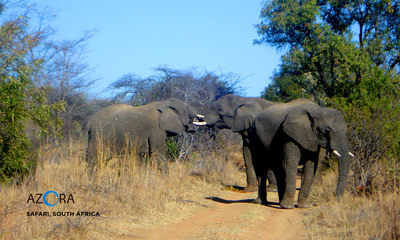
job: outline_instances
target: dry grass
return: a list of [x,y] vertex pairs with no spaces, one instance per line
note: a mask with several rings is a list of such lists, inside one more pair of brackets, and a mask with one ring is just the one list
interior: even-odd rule
[[[306,216],[304,222],[310,239],[347,239],[351,240],[380,239],[400,239],[400,192],[398,188],[400,182],[395,180],[390,176],[383,176],[392,180],[393,187],[391,191],[378,191],[372,195],[368,195],[362,194],[358,195],[347,193],[340,201],[336,201],[335,197],[331,189],[336,189],[337,175],[336,171],[329,171],[323,178],[322,184],[315,186],[312,197],[316,200],[319,206],[311,208],[306,212]],[[377,179],[377,181],[386,182],[386,181]],[[387,189],[387,185],[381,187]]]
[[[0,239],[103,239],[129,237],[129,233],[132,229],[140,227],[154,227],[183,219],[204,205],[204,197],[213,194],[221,189],[221,182],[225,184],[237,184],[235,177],[238,168],[218,154],[211,154],[208,159],[200,159],[190,162],[169,162],[169,174],[164,174],[158,171],[154,165],[139,164],[134,155],[110,160],[107,163],[100,161],[101,168],[93,175],[88,174],[84,157],[84,148],[82,143],[71,143],[51,149],[41,154],[42,164],[38,167],[35,179],[31,179],[24,185],[0,186]],[[60,193],[72,194],[75,202],[65,204],[59,203],[53,207],[49,207],[43,204],[26,203],[30,194],[44,193],[50,190]],[[27,216],[27,212],[74,212],[75,216]],[[76,212],[82,211],[99,212],[100,216],[76,216]]]
[[[243,184],[242,174],[238,174],[238,164],[241,160],[240,145],[235,144],[203,155],[193,153],[188,161],[170,162],[168,175],[159,172],[154,165],[139,164],[134,155],[99,162],[100,167],[94,175],[88,175],[85,161],[83,144],[78,141],[46,150],[41,157],[41,165],[37,169],[36,177],[23,185],[0,186],[0,239],[117,239],[133,237],[130,233],[137,228],[156,228],[162,225],[188,218],[192,213],[208,204],[206,196],[221,195],[221,185],[238,185]],[[400,235],[400,182],[395,182],[392,177],[380,173],[377,183],[390,184],[395,187],[384,186],[385,191],[376,191],[370,196],[351,194],[349,190],[338,203],[332,190],[336,188],[337,174],[335,170],[324,175],[322,184],[314,186],[311,198],[315,200],[315,206],[305,212],[304,224],[310,239],[398,239]],[[254,222],[264,218],[258,212],[252,212],[245,215],[237,216],[240,220],[224,227],[217,226],[204,229],[201,236],[210,239],[231,239],[237,232],[247,229]],[[40,204],[27,203],[30,194],[43,193],[50,190],[73,195],[75,203],[64,204],[60,203],[53,207]],[[75,216],[27,216],[27,212],[74,212]],[[99,212],[100,216],[76,216],[77,211]],[[242,225],[243,218],[248,225]]]

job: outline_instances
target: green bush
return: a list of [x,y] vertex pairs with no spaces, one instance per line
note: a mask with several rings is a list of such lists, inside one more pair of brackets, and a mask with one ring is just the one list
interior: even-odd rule
[[[41,64],[41,59],[36,59],[32,60],[30,53],[40,42],[40,32],[29,32],[28,17],[24,16],[19,16],[12,19],[3,20],[0,26],[0,132],[0,183],[7,183],[13,180],[20,181],[24,175],[35,169],[36,160],[30,151],[32,145],[29,140],[34,138],[27,135],[28,127],[35,126],[43,132],[53,132],[60,124],[57,118],[54,118],[54,113],[63,109],[63,104],[59,104],[47,105],[44,95],[44,88],[36,88],[32,80],[33,76],[33,71],[39,69]],[[3,8],[0,8],[0,16],[3,17],[2,12]],[[35,136],[37,139],[41,136]]]
[[[400,93],[399,76],[390,72],[385,72],[379,68],[372,68],[370,72],[366,74],[365,80],[356,88],[355,87],[347,98],[341,97],[332,98],[330,105],[340,109],[344,113],[348,123],[348,131],[351,147],[355,154],[354,163],[352,168],[354,172],[353,182],[352,186],[354,190],[372,193],[375,187],[374,179],[382,170],[391,172],[398,176],[400,172],[399,164],[400,162],[400,122],[399,118],[400,114]],[[380,169],[381,164],[387,169]]]

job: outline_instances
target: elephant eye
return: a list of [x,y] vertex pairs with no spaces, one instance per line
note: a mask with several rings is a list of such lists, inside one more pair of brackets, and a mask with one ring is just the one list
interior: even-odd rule
[[169,108],[172,109],[174,113],[178,114],[179,115],[178,111],[174,108],[172,107]]
[[330,126],[329,128],[328,126],[325,130],[325,134],[328,134],[326,135],[330,134],[331,130]]

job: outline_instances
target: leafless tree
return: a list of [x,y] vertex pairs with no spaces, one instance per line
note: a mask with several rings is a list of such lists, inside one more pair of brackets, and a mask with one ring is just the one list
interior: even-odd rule
[[113,89],[114,101],[124,102],[133,105],[141,105],[156,101],[164,100],[168,98],[173,97],[186,101],[196,101],[204,104],[213,101],[226,94],[239,94],[242,90],[238,85],[241,79],[238,75],[231,73],[218,75],[212,72],[197,72],[193,69],[180,71],[163,66],[155,69],[156,75],[145,78],[141,78],[133,74],[128,74],[124,75],[110,86]]

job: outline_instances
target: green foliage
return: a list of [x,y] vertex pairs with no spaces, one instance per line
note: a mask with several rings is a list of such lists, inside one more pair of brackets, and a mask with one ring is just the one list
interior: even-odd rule
[[[262,22],[257,26],[260,39],[254,41],[259,44],[267,43],[280,48],[286,47],[287,51],[282,59],[281,72],[275,73],[272,84],[266,89],[267,95],[285,93],[293,93],[292,99],[298,97],[298,92],[291,90],[303,88],[317,101],[324,104],[326,98],[331,98],[338,95],[346,97],[350,94],[349,90],[356,87],[363,81],[364,75],[371,67],[378,66],[383,69],[398,71],[400,51],[400,41],[392,36],[399,36],[400,32],[399,22],[400,12],[399,2],[395,1],[337,1],[333,0],[321,1],[287,1],[277,0],[266,3],[261,14]],[[288,82],[288,75],[294,78],[290,81],[299,86],[291,89],[281,89],[277,92],[273,90],[277,86],[284,87],[289,85],[278,81]],[[279,96],[268,96],[275,98]]]
[[263,20],[260,24],[256,25],[258,32],[262,39],[255,40],[255,43],[260,43],[267,42],[279,48],[290,46],[294,46],[301,45],[313,30],[315,21],[316,21],[318,14],[318,8],[315,1],[300,1],[280,0],[276,0],[265,4],[260,16]]
[[53,119],[55,111],[59,111],[63,109],[63,104],[46,105],[46,99],[44,96],[44,89],[36,89],[32,81],[32,75],[33,69],[37,68],[39,60],[31,60],[28,53],[33,49],[38,46],[40,39],[40,33],[37,32],[29,33],[28,17],[24,16],[20,16],[13,19],[7,19],[0,27],[0,138],[0,183],[7,183],[14,179],[21,180],[22,176],[35,169],[36,159],[30,150],[33,150],[31,140],[36,138],[39,142],[40,135],[36,136],[32,136],[27,133],[29,127],[36,126],[43,131],[52,131],[57,128],[60,123],[57,119]]
[[25,76],[22,76],[17,79],[10,77],[8,80],[6,75],[0,79],[0,139],[0,182],[6,181],[16,174],[20,174],[28,172],[28,166],[24,161],[27,155],[28,141],[27,137],[24,133],[24,129],[23,120],[28,116],[24,104],[24,96],[25,98],[24,88],[27,84]]
[[178,142],[178,138],[176,137],[171,137],[167,139],[166,144],[166,154],[167,158],[173,161],[177,159],[179,156],[180,146],[179,148]]
[[0,26],[0,36],[2,47],[0,62],[0,182],[6,182],[16,174],[20,174],[27,173],[29,169],[28,165],[25,161],[29,144],[26,134],[24,132],[24,120],[29,116],[25,106],[26,91],[24,90],[30,85],[29,76],[31,72],[30,67],[24,61],[24,57],[26,50],[22,44],[15,39],[25,30],[24,22],[20,19],[15,21],[6,23]]
[[[282,58],[282,62],[280,66],[280,71],[274,73],[272,79],[272,83],[267,86],[264,92],[261,97],[268,100],[272,101],[287,102],[301,97],[304,98],[310,98],[311,94],[306,90],[312,90],[316,83],[308,78],[312,78],[311,74],[302,74],[301,70],[297,64],[300,59],[299,55],[302,55],[302,52],[294,50],[291,54],[284,55]],[[309,83],[307,84],[301,84],[303,83]]]
[[262,22],[257,26],[260,37],[255,43],[265,43],[286,50],[278,71],[274,73],[271,84],[267,86],[262,96],[270,100],[287,101],[301,97],[310,98],[324,106],[330,106],[340,109],[347,120],[352,151],[356,153],[355,164],[353,165],[354,177],[354,186],[362,186],[372,191],[374,177],[380,171],[376,163],[383,163],[394,172],[400,172],[399,162],[400,130],[400,75],[400,1],[377,0],[358,1],[354,0],[338,1],[339,0],[298,1],[273,0],[266,3],[261,12]]
[[[261,97],[270,101],[279,102],[288,102],[295,99],[300,98],[308,98],[311,96],[298,84],[296,84],[296,80],[295,78],[290,76],[285,76],[287,77],[280,78],[278,82],[273,80],[271,84],[266,88]],[[275,79],[276,76],[275,75],[273,79]]]
[[377,189],[374,180],[381,170],[378,166],[378,162],[382,164],[395,175],[400,176],[400,169],[399,165],[400,153],[398,146],[400,146],[400,85],[399,83],[400,77],[392,72],[387,72],[377,67],[370,70],[362,83],[352,90],[347,98],[341,97],[336,97],[332,98],[329,104],[345,112],[348,123],[348,130],[350,143],[356,155],[355,162],[352,167],[354,174],[352,186],[362,186],[366,188],[363,190],[370,193]]

